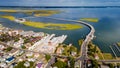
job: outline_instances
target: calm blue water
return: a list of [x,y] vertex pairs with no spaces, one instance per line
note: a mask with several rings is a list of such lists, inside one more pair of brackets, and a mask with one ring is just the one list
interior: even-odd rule
[[[104,52],[108,52],[112,53],[109,47],[111,45],[114,43],[118,42],[119,41],[120,43],[120,8],[43,8],[41,9],[48,10],[58,10],[63,11],[59,14],[56,14],[49,17],[58,18],[59,18],[74,20],[79,20],[81,18],[98,18],[99,20],[99,22],[97,23],[89,23],[94,26],[96,31],[95,34],[96,38],[93,41],[96,45],[100,47],[100,49]],[[67,40],[64,42],[68,44],[69,43],[74,43],[72,44],[79,48],[78,41],[78,39],[85,38],[85,36],[89,31],[89,30],[85,25],[83,29],[73,30],[66,31],[58,30],[52,30],[40,29],[27,26],[26,26],[12,22],[8,20],[4,19],[0,19],[0,21],[4,21],[1,23],[5,26],[10,27],[16,29],[32,30],[37,32],[41,31],[46,32],[52,34],[50,33],[54,33],[58,35],[67,34],[68,36]],[[42,18],[28,18],[29,20],[38,21],[46,22],[63,23],[70,23],[74,24],[76,22],[70,22],[58,20]],[[20,13],[16,13],[18,14],[11,14],[17,17],[26,17],[27,15]],[[33,8],[37,10],[41,8]],[[0,13],[0,14],[4,14],[2,13]],[[120,56],[120,54],[117,55]]]

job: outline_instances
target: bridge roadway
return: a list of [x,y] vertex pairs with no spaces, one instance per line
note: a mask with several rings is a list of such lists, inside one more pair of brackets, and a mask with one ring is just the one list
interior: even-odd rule
[[[81,56],[77,57],[76,60],[76,61],[81,60],[81,65],[80,63],[81,67],[79,68],[86,68],[86,64],[87,54],[87,46],[92,39],[94,38],[94,34],[95,30],[93,26],[87,23],[82,21],[70,20],[63,19],[57,18],[45,17],[46,18],[58,20],[61,20],[70,22],[74,22],[85,25],[86,26],[90,28],[90,32],[89,33],[86,37],[81,46],[81,49],[80,53],[81,51]],[[27,18],[37,18],[35,17],[24,17]],[[44,17],[43,16],[43,18],[44,18]]]

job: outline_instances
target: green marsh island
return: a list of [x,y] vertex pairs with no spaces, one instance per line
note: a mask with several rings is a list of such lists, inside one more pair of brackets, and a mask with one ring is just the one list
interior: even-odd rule
[[97,18],[81,18],[80,21],[92,22],[96,23],[100,20]]
[[[56,23],[46,22],[48,23],[41,22],[37,22],[26,20],[26,21],[21,23],[21,24],[25,24],[24,25],[33,27],[38,28],[50,29],[59,30],[73,30],[82,28],[84,27],[78,24],[68,24]],[[4,18],[12,21],[15,21],[16,18],[14,16],[4,15],[2,16],[0,16],[0,18]]]

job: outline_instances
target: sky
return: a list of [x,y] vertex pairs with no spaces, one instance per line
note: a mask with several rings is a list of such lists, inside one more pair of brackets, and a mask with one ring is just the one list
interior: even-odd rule
[[0,0],[0,6],[120,6],[120,0]]

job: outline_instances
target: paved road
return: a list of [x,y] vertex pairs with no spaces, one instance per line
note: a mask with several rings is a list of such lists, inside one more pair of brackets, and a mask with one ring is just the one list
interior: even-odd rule
[[[75,60],[80,60],[81,58],[81,67],[79,68],[86,68],[86,64],[87,56],[87,46],[92,39],[94,38],[94,34],[95,30],[94,27],[87,23],[83,22],[82,23],[87,26],[92,30],[90,32],[86,37],[81,46],[81,50],[80,53],[81,51],[81,56],[80,56]],[[81,22],[81,21],[80,20],[80,22]]]
[[55,64],[55,56],[51,56],[51,58],[48,62],[46,68],[50,68],[50,67],[54,62]]

